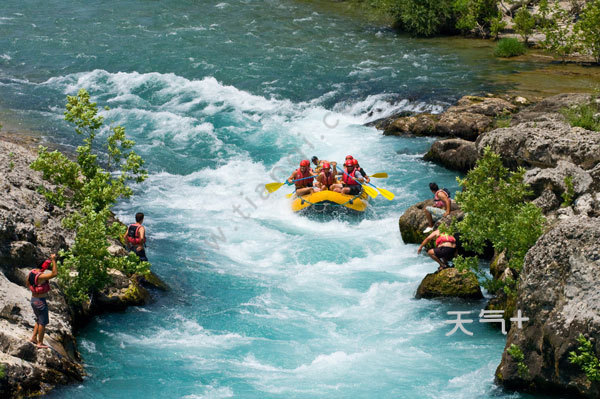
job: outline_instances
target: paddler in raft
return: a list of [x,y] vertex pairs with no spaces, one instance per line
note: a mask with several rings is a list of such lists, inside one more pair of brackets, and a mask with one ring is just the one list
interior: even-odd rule
[[360,183],[364,183],[364,179],[362,175],[359,171],[355,169],[353,159],[348,159],[348,156],[345,165],[344,172],[342,178],[343,184],[343,188],[334,190],[343,194],[352,195],[356,195],[360,194],[362,187]]
[[319,189],[313,187],[313,179],[318,176],[314,174],[310,166],[310,162],[307,160],[302,160],[300,163],[300,167],[292,173],[292,175],[286,180],[290,186],[294,182],[296,189],[296,195],[301,196],[314,193],[315,191],[319,191]]
[[317,156],[313,156],[311,159],[312,163],[316,166],[315,167],[314,171],[317,173],[321,172],[322,168],[325,163],[328,163],[333,166],[334,170],[336,170],[336,167],[337,163],[335,162],[330,162],[326,160],[320,160]]
[[337,181],[335,172],[331,171],[331,165],[327,162],[322,163],[322,169],[317,178],[316,186],[319,190],[323,191],[328,190],[333,191],[341,190],[343,186]]

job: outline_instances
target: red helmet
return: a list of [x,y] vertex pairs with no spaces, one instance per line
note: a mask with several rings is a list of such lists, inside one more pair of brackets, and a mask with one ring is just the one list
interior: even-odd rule
[[330,164],[328,162],[324,162],[326,163],[323,163],[322,168],[325,169],[330,169]]
[[310,164],[310,162],[309,161],[305,159],[306,160],[302,160],[300,163],[301,168],[303,166],[309,166]]
[[41,266],[41,270],[46,270],[50,267],[51,263],[51,260],[45,260]]
[[358,165],[358,160],[354,159],[351,161],[353,161],[353,165],[356,165],[354,166]]
[[345,158],[346,160],[353,159],[353,156],[351,155],[347,155]]
[[350,166],[354,166],[354,163],[352,159],[348,159],[345,163],[345,166],[349,167]]

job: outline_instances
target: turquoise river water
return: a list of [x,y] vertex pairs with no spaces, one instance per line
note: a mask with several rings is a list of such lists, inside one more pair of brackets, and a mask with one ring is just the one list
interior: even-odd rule
[[[403,110],[439,112],[463,95],[501,90],[488,76],[528,69],[529,64],[494,61],[485,50],[450,45],[448,40],[415,40],[370,24],[350,14],[333,12],[322,3],[287,0],[57,1],[3,0],[0,10],[0,111],[6,125],[40,133],[48,141],[71,149],[80,141],[62,119],[65,98],[84,86],[102,107],[107,121],[125,126],[151,171],[148,180],[135,188],[135,198],[119,204],[115,212],[127,223],[136,211],[144,211],[149,238],[147,252],[155,271],[173,290],[156,294],[152,304],[98,317],[79,333],[78,342],[89,376],[81,383],[55,389],[50,398],[524,398],[528,396],[502,391],[492,381],[506,340],[498,330],[477,320],[485,302],[417,300],[413,296],[422,277],[437,267],[400,238],[397,221],[406,207],[431,195],[426,184],[432,181],[456,191],[456,174],[421,159],[433,139],[387,137],[363,123]],[[396,194],[394,202],[377,197],[364,217],[340,214],[308,217],[292,214],[284,187],[265,198],[263,184],[285,179],[301,159],[314,155],[339,162],[347,153],[356,156],[368,173],[387,172],[391,176],[377,183]],[[458,332],[449,337],[448,311],[471,311],[473,337]]]

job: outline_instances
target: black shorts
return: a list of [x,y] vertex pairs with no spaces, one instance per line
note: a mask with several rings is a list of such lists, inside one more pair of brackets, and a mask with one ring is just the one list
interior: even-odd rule
[[42,298],[32,297],[31,300],[31,305],[36,319],[36,323],[40,325],[45,326],[49,323],[49,319],[48,308],[46,298]]
[[145,253],[145,249],[143,248],[139,251],[138,252],[135,248],[131,248],[130,251],[130,252],[134,252],[139,258],[142,261],[148,261],[148,260]]
[[448,247],[449,246],[444,246],[442,247],[437,247],[434,249],[434,253],[437,258],[442,259],[446,261],[450,261],[454,257],[456,252],[456,248]]
[[349,194],[352,195],[358,195],[361,191],[362,188],[361,185],[349,185],[351,186],[346,186],[351,189],[350,190]]

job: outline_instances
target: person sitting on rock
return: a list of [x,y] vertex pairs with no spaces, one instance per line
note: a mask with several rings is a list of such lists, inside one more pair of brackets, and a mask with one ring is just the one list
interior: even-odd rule
[[314,174],[310,166],[310,162],[307,160],[302,160],[300,163],[300,167],[292,173],[292,174],[287,180],[290,185],[294,182],[296,189],[296,195],[301,196],[311,194],[316,191],[318,191],[318,189],[313,188],[313,179],[318,176]]
[[428,184],[430,189],[434,195],[434,202],[433,206],[427,206],[424,210],[425,215],[427,219],[428,227],[422,232],[427,233],[433,230],[434,223],[446,216],[450,214],[451,208],[451,201],[448,194],[445,190],[439,188],[436,183],[433,182]]
[[[43,341],[45,333],[45,328],[49,321],[49,316],[47,302],[47,296],[50,289],[49,280],[57,276],[56,254],[50,254],[50,260],[46,260],[37,268],[30,271],[27,280],[28,287],[32,293],[31,304],[35,317],[36,322],[33,330],[33,334],[30,340],[38,349],[50,348],[44,344]],[[47,270],[51,263],[52,271]]]
[[342,185],[337,181],[335,173],[331,169],[331,165],[327,162],[322,163],[322,170],[319,174],[317,178],[317,187],[322,191],[327,190],[334,191],[337,189],[342,190]]
[[436,229],[427,237],[423,241],[416,252],[419,254],[425,245],[435,238],[435,248],[427,250],[427,253],[431,258],[439,264],[438,272],[449,267],[448,262],[452,260],[456,253],[456,240],[454,236],[445,233],[441,233],[439,229]]
[[123,236],[123,239],[126,244],[127,249],[131,252],[133,251],[139,258],[142,261],[148,261],[144,248],[146,240],[145,228],[142,224],[144,219],[144,214],[141,212],[137,212],[135,216],[136,223],[129,225],[127,230]]

